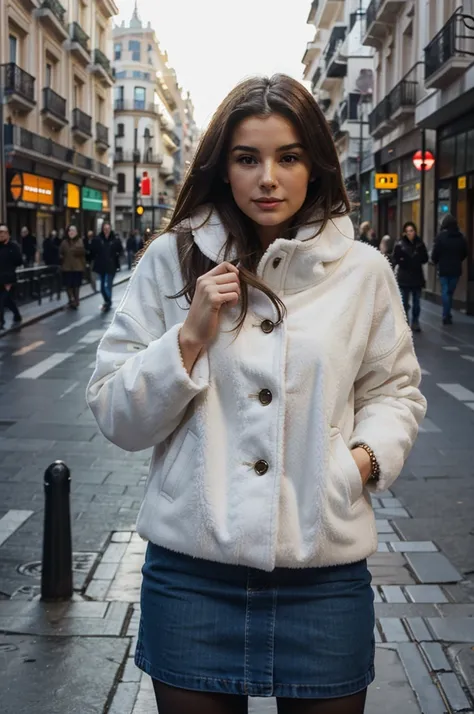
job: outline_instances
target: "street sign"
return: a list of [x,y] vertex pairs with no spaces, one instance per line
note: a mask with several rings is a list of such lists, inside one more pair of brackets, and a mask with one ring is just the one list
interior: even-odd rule
[[139,216],[143,215],[144,211],[145,210],[143,205],[137,205],[136,210],[136,214]]
[[375,173],[375,179],[374,184],[376,189],[398,189],[398,174],[394,173],[387,174],[381,173]]
[[430,151],[424,151],[424,157],[422,151],[417,151],[413,156],[413,163],[415,167],[420,171],[429,171],[434,165],[435,159],[433,155]]

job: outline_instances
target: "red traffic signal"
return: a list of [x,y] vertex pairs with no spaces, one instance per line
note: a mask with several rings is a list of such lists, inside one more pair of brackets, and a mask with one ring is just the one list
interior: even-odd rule
[[152,181],[147,172],[143,172],[143,176],[141,180],[141,196],[151,196]]
[[413,156],[413,163],[416,169],[420,171],[427,171],[431,169],[435,163],[435,159],[433,155],[430,151],[425,151],[423,156],[422,151],[418,150]]

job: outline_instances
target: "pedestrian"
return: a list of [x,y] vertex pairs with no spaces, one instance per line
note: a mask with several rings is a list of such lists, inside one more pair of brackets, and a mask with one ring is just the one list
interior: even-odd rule
[[128,269],[131,270],[134,261],[137,254],[143,249],[144,243],[139,231],[136,228],[130,235],[127,241],[126,247],[127,253],[128,265]]
[[390,235],[387,234],[382,237],[379,248],[380,251],[385,257],[392,266],[393,241]]
[[24,259],[24,263],[25,267],[32,267],[37,259],[37,237],[31,234],[28,227],[24,226],[21,230],[21,243]]
[[279,713],[361,714],[374,672],[374,608],[366,558],[377,550],[377,531],[369,493],[389,488],[401,470],[425,412],[425,402],[418,389],[420,373],[393,272],[380,254],[354,241],[349,202],[330,129],[314,98],[299,82],[282,74],[270,78],[251,78],[238,85],[221,104],[200,143],[178,199],[166,234],[149,243],[138,263],[121,304],[98,349],[97,365],[88,388],[88,402],[103,433],[121,448],[133,451],[154,447],[151,470],[137,530],[149,542],[144,569],[136,663],[152,677],[160,714],[247,712],[247,696],[277,696]]
[[91,255],[94,265],[94,269],[100,278],[100,287],[104,303],[102,307],[102,312],[109,312],[112,305],[112,291],[114,278],[119,266],[120,256],[122,255],[123,249],[121,242],[116,238],[109,222],[104,222],[101,233],[92,241],[91,250]]
[[395,246],[392,258],[392,263],[395,271],[408,321],[410,321],[410,308],[411,310],[411,327],[414,332],[421,332],[421,327],[419,321],[421,310],[421,296],[425,283],[423,267],[428,261],[428,252],[422,239],[418,235],[416,226],[413,222],[409,221],[404,224],[401,240]]
[[375,231],[373,229],[369,221],[366,221],[360,224],[359,230],[358,241],[362,242],[377,248],[379,247],[376,237]]
[[444,325],[452,325],[452,306],[453,298],[459,279],[462,274],[462,263],[467,257],[468,253],[466,240],[459,228],[456,218],[448,213],[442,220],[439,233],[435,240],[431,258],[433,263],[438,266],[438,271],[440,279],[442,293],[443,315],[442,320]]
[[16,270],[23,264],[22,252],[20,246],[11,239],[7,224],[0,224],[0,330],[5,329],[5,308],[8,308],[13,314],[13,324],[16,325],[23,321],[15,300],[15,287],[17,280]]
[[46,266],[54,267],[60,265],[60,258],[59,251],[60,241],[56,230],[52,230],[50,234],[43,242],[43,261]]
[[66,289],[68,298],[68,308],[76,310],[79,306],[80,300],[80,289],[86,266],[86,260],[84,242],[80,237],[76,225],[70,225],[67,229],[66,234],[66,238],[61,242],[60,251],[61,266],[64,285]]

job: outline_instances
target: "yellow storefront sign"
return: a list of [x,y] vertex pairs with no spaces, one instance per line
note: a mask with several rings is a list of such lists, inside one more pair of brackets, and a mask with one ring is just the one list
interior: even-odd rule
[[394,189],[398,188],[398,174],[394,173],[375,173],[375,183],[374,185],[375,189]]
[[105,212],[109,212],[110,208],[109,203],[109,197],[107,192],[102,192],[102,211]]
[[465,176],[459,176],[457,182],[457,186],[459,190],[465,190],[467,185],[467,177]]
[[76,184],[67,183],[67,198],[66,207],[73,209],[80,209],[80,189]]
[[10,191],[14,200],[20,200],[25,202],[49,205],[54,205],[54,183],[52,179],[27,173],[19,173],[12,177],[10,185]]

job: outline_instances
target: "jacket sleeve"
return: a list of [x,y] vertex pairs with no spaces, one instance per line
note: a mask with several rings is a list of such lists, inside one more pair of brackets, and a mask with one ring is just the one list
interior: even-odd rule
[[427,263],[429,259],[428,252],[426,246],[424,242],[422,242],[421,247],[420,256],[422,265]]
[[439,263],[440,255],[440,240],[438,235],[435,239],[434,244],[431,255],[431,261],[435,264]]
[[190,376],[184,367],[178,341],[181,323],[166,326],[159,293],[160,281],[154,270],[155,252],[152,245],[139,263],[131,279],[125,295],[110,326],[99,344],[95,370],[88,386],[86,398],[101,431],[107,439],[126,451],[137,451],[158,445],[173,433],[182,420],[191,401],[207,389],[209,378],[208,358],[206,354],[200,357]]
[[392,257],[392,263],[394,269],[399,263],[400,261],[400,247],[399,243],[396,243],[393,250]]
[[15,267],[19,267],[23,265],[23,261],[22,252],[20,246],[17,244],[11,244],[15,247],[13,248],[14,252],[14,259]]
[[421,375],[413,345],[411,331],[408,326],[395,279],[387,265],[379,281],[372,322],[372,326],[364,358],[355,382],[355,426],[350,442],[350,449],[363,442],[373,450],[380,468],[379,481],[367,484],[369,488],[376,491],[382,491],[390,487],[400,473],[417,436],[418,428],[426,413],[426,401],[419,390]]

